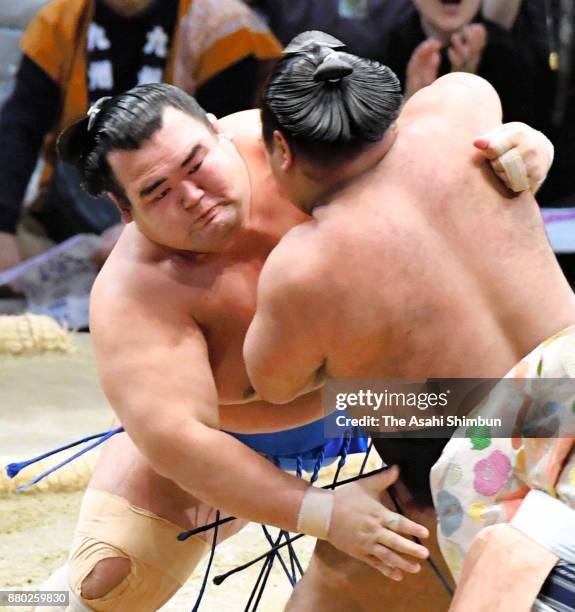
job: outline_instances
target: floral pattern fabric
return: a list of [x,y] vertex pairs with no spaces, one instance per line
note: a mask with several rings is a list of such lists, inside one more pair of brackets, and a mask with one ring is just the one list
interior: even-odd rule
[[438,518],[438,538],[441,550],[456,580],[460,577],[464,557],[474,538],[484,527],[510,521],[527,493],[532,489],[544,491],[575,509],[575,461],[574,452],[575,412],[575,381],[568,380],[575,378],[575,324],[546,340],[514,367],[470,416],[512,416],[515,425],[512,438],[491,438],[489,429],[482,431],[457,431],[445,448],[440,458],[431,470],[431,487]]

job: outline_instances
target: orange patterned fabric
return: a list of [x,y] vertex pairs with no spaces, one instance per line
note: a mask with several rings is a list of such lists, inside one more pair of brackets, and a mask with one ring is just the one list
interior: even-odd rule
[[177,57],[175,69],[175,83],[192,94],[204,83],[216,74],[237,61],[251,54],[261,60],[275,59],[282,54],[282,46],[256,14],[240,0],[193,0],[188,13],[181,24],[180,52]]
[[[270,59],[281,55],[281,45],[254,13],[239,0],[220,0],[214,3],[207,0],[180,0],[178,23],[166,68],[165,82],[173,83],[194,94],[197,88],[212,77],[238,61],[252,54],[260,59]],[[58,135],[64,128],[81,118],[87,112],[88,100],[86,81],[86,34],[94,12],[94,0],[54,0],[39,11],[21,39],[21,50],[58,84],[62,93],[62,112],[54,130],[45,137],[43,156],[46,164],[41,180],[41,188],[49,181],[56,158],[55,143]]]

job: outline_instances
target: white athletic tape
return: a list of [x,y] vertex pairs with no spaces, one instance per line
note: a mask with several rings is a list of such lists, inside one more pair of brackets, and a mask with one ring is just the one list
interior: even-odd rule
[[526,168],[521,155],[516,149],[511,149],[499,157],[499,160],[505,171],[511,189],[516,192],[521,192],[530,188],[529,180]]
[[321,539],[327,539],[329,531],[334,503],[334,492],[311,486],[307,490],[301,504],[297,519],[297,531]]
[[401,523],[401,519],[399,515],[395,514],[394,513],[390,519],[386,521],[386,527],[391,530],[396,531],[399,529]]

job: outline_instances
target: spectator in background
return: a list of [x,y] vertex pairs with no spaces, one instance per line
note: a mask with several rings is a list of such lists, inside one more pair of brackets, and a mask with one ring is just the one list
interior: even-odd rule
[[[548,178],[538,195],[538,202],[545,207],[575,207],[575,13],[575,7],[571,4],[571,14],[568,14],[568,3],[546,3],[541,0],[524,0],[521,5],[519,14],[512,27],[512,33],[535,42],[534,48],[537,52],[537,127],[546,133],[556,147],[554,163]],[[559,33],[562,28],[565,33],[562,41]],[[575,281],[575,273],[570,277]]]
[[[334,35],[345,43],[350,53],[377,60],[391,67],[403,83],[408,95],[433,82],[437,77],[452,71],[460,70],[476,73],[490,81],[498,92],[502,101],[505,121],[517,120],[534,123],[535,117],[534,89],[536,80],[533,74],[534,53],[522,40],[480,14],[482,0],[356,0],[252,0],[249,4],[264,14],[273,32],[284,43],[301,31],[317,29]],[[497,5],[488,7],[488,13],[506,24],[514,20],[521,0],[507,0],[506,11]]]
[[2,60],[0,64],[0,105],[2,105],[12,90],[16,71],[21,57],[19,42],[24,31],[39,9],[49,1],[47,0],[21,0],[17,2],[0,2],[0,56]]
[[248,4],[265,16],[271,29],[283,44],[287,44],[290,40],[303,31],[316,30],[327,32],[344,42],[348,52],[359,56],[384,61],[386,53],[390,28],[415,11],[410,0],[248,0]]
[[402,81],[407,98],[442,75],[454,71],[464,71],[477,74],[485,78],[495,87],[502,101],[505,121],[518,121],[533,122],[535,110],[533,99],[534,85],[533,70],[534,60],[531,50],[502,28],[483,17],[480,13],[481,0],[413,0],[417,10],[395,26],[390,35],[389,51],[386,61]]
[[[535,57],[535,94],[536,116],[533,125],[545,133],[555,145],[555,158],[547,179],[536,196],[541,208],[562,209],[543,212],[552,246],[558,250],[557,257],[563,272],[575,288],[575,235],[571,230],[575,217],[575,13],[575,4],[571,2],[545,2],[541,0],[484,0],[484,12],[510,31],[515,38],[529,41]],[[571,233],[574,237],[572,241],[567,238]]]
[[[507,30],[510,30],[516,19],[522,3],[522,0],[482,0],[482,13],[485,18],[499,25]],[[537,0],[542,4],[542,0]]]
[[105,203],[86,202],[69,170],[56,166],[54,147],[57,133],[86,114],[88,107],[102,96],[117,94],[138,84],[163,81],[177,84],[196,96],[206,109],[221,115],[252,107],[262,70],[261,61],[271,59],[281,54],[281,46],[255,14],[238,0],[101,0],[55,0],[39,11],[20,41],[23,54],[13,91],[4,104],[0,118],[0,271],[18,263],[20,256],[15,235],[25,191],[41,148],[45,165],[40,182],[40,194],[31,209],[32,224],[57,243],[81,231],[100,231],[120,220]]

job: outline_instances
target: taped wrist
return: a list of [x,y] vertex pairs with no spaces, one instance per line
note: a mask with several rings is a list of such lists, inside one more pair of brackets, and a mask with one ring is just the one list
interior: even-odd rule
[[303,498],[298,515],[296,526],[298,532],[313,536],[319,539],[327,539],[331,522],[334,503],[334,492],[332,491],[310,486],[307,490]]

